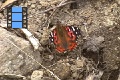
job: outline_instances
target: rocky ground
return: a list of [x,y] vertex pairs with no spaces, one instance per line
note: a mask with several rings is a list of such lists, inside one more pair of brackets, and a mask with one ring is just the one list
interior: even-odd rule
[[[29,42],[23,35],[19,33],[19,30],[8,29],[0,27],[0,32],[2,33],[0,36],[0,80],[56,80],[55,75],[61,80],[120,80],[120,78],[118,79],[120,71],[120,0],[75,0],[76,2],[71,4],[67,4],[58,8],[54,8],[57,10],[52,9],[54,10],[45,11],[51,8],[53,8],[60,4],[60,3],[65,0],[25,0],[27,1],[22,0],[24,1],[19,1],[15,2],[12,6],[17,5],[23,6],[28,8],[28,25],[29,25],[28,29],[35,37],[39,39],[42,49],[35,51],[34,51]],[[48,26],[52,24],[54,25],[58,20],[62,22],[62,24],[67,25],[74,25],[81,29],[81,35],[78,40],[78,45],[76,49],[70,52],[61,55],[61,54],[57,53],[53,47],[53,46],[54,45],[49,42],[49,36],[43,34],[47,34],[47,30],[49,31],[51,26]],[[6,8],[0,15],[0,20],[6,19]],[[54,75],[51,75],[51,73],[49,73],[48,69],[54,73]],[[68,3],[71,0],[67,0]],[[2,0],[1,3],[2,5]],[[18,34],[15,33],[17,32]],[[42,64],[43,66],[40,65]],[[45,68],[42,67],[44,66]],[[46,68],[47,70],[44,69]],[[15,74],[13,75],[10,74]]]

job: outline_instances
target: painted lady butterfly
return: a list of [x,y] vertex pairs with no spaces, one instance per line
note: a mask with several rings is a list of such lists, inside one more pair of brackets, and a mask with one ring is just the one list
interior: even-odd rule
[[50,41],[54,43],[57,51],[60,53],[62,53],[66,51],[72,51],[77,45],[77,39],[80,34],[80,29],[76,27],[72,26],[63,26],[59,23],[58,23],[55,29],[50,33],[50,38],[49,36]]

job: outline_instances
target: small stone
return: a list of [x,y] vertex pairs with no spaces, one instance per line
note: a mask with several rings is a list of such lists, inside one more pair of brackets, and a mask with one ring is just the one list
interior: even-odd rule
[[63,63],[59,63],[59,65],[58,63],[56,67],[55,65],[54,72],[58,77],[62,79],[62,80],[67,78],[71,73],[70,66],[67,65],[69,64]]
[[74,72],[77,71],[77,66],[76,65],[72,65],[70,69]]
[[33,71],[33,72],[31,76],[31,80],[41,80],[41,79],[43,76],[43,71],[37,70]]
[[31,8],[35,8],[35,4],[33,4],[32,3]]
[[54,56],[53,55],[49,55],[49,59],[52,60],[54,59]]
[[76,72],[72,74],[72,77],[76,78],[77,77],[80,75]]
[[120,37],[117,38],[120,40]]
[[78,68],[80,67],[84,67],[82,66],[84,65],[82,60],[76,60],[76,64]]

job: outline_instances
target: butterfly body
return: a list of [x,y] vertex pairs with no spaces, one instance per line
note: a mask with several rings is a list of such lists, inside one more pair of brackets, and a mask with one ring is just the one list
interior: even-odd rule
[[62,26],[61,24],[57,24],[57,26],[50,34],[50,40],[55,44],[56,50],[60,53],[62,53],[66,51],[71,51],[77,46],[77,42],[76,41],[79,34],[80,36],[80,29],[76,27],[70,26]]

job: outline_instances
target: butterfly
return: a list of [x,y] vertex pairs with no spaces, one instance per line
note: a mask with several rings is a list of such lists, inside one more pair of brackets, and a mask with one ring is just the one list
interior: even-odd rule
[[63,53],[67,51],[72,51],[75,47],[76,49],[77,44],[77,40],[79,35],[80,35],[80,29],[78,27],[70,26],[64,26],[60,23],[58,22],[55,29],[54,28],[52,32],[51,32],[49,37],[50,41],[54,43],[56,49],[59,53]]

